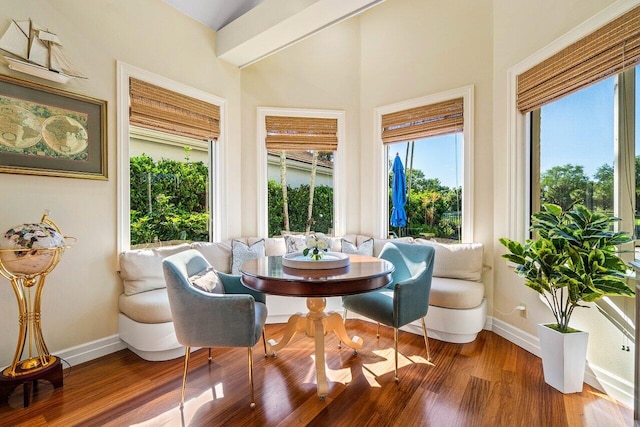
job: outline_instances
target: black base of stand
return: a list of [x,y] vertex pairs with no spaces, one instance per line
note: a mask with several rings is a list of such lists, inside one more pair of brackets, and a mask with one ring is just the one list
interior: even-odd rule
[[0,372],[0,404],[8,402],[8,398],[19,385],[24,385],[23,396],[24,407],[28,407],[30,403],[31,399],[32,390],[37,390],[37,380],[42,379],[51,382],[54,388],[63,387],[63,372],[61,359],[55,356],[55,361],[50,365],[44,368],[31,373],[23,373],[15,377],[6,375]]

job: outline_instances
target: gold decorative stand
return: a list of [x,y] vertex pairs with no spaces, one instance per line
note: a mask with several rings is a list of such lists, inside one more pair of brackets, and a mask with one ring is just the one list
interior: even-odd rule
[[[12,363],[0,373],[0,403],[7,402],[10,395],[19,385],[24,385],[24,407],[29,406],[32,390],[37,390],[37,380],[42,379],[50,381],[55,388],[62,387],[63,383],[62,363],[59,358],[50,354],[43,337],[41,325],[41,298],[46,277],[57,265],[66,246],[62,247],[25,249],[0,249],[0,273],[11,282],[17,301],[19,314],[18,318],[19,326],[18,342]],[[2,252],[28,252],[33,255],[48,258],[40,271],[31,274],[27,274],[13,271],[6,261],[3,261]],[[40,222],[53,227],[60,233],[59,227],[52,221],[46,218],[49,213],[45,213]],[[21,360],[26,346],[29,356]]]

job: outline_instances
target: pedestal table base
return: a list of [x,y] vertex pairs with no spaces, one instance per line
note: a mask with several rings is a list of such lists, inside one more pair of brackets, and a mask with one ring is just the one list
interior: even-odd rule
[[275,356],[276,352],[284,348],[290,341],[296,332],[305,332],[306,336],[315,338],[315,359],[317,383],[317,392],[319,397],[323,399],[327,396],[329,387],[326,374],[324,344],[324,337],[327,332],[334,332],[343,343],[355,350],[362,348],[363,342],[361,338],[356,336],[352,339],[347,335],[342,316],[336,312],[325,313],[326,303],[326,299],[318,297],[307,298],[307,305],[309,312],[304,316],[298,313],[293,315],[289,318],[283,338],[277,343],[273,340],[268,340],[267,351]]

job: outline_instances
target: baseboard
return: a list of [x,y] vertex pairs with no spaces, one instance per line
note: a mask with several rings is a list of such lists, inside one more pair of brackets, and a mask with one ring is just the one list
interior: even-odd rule
[[490,330],[502,337],[515,344],[538,357],[541,357],[539,341],[537,337],[496,318],[492,318],[492,326]]
[[585,383],[603,392],[629,408],[634,408],[634,383],[613,374],[587,361],[587,365],[585,375]]
[[52,352],[52,354],[59,357],[65,361],[70,365],[73,366],[101,357],[123,349],[127,348],[126,344],[117,335],[114,335],[59,351]]
[[[619,377],[587,361],[584,382],[598,390],[617,400],[619,402],[631,408],[634,406],[634,383]],[[498,319],[492,318],[492,331],[511,342],[528,351],[538,357],[540,357],[540,346],[538,338]]]

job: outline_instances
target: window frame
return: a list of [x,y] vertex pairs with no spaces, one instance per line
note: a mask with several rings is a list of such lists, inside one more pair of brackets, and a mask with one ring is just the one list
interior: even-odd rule
[[258,206],[257,224],[258,236],[268,236],[268,158],[266,144],[266,116],[302,117],[315,118],[328,118],[337,119],[337,126],[338,148],[334,157],[333,195],[334,205],[334,236],[344,236],[346,232],[346,145],[345,135],[346,117],[345,111],[339,110],[306,109],[292,108],[265,107],[257,107],[257,170]]
[[226,195],[222,189],[226,188],[224,163],[226,143],[226,111],[227,103],[225,99],[117,60],[117,62],[117,153],[117,249],[119,253],[130,249],[130,164],[129,81],[132,77],[173,91],[178,93],[217,105],[220,109],[220,135],[216,141],[209,141],[209,186],[210,190],[209,199],[209,210],[210,214],[209,235],[210,240],[226,238],[221,231],[226,229],[226,221],[223,217],[221,207],[225,205]]
[[[611,100],[614,104],[612,120],[613,124],[612,146],[614,179],[613,198],[613,214],[622,220],[615,223],[614,228],[618,231],[626,230],[632,233],[635,227],[635,191],[637,183],[635,181],[635,158],[639,153],[635,153],[635,138],[634,134],[635,120],[633,113],[636,107],[635,92],[635,75],[637,71],[636,67],[612,76],[614,89]],[[537,109],[528,113],[528,121],[531,125],[528,141],[531,161],[529,173],[530,177],[529,198],[529,204],[531,212],[537,212],[541,209],[540,192],[540,181],[541,173],[540,169],[541,141],[541,109]],[[624,185],[623,177],[628,177],[628,185]],[[620,82],[623,77],[626,82],[623,86]],[[623,95],[621,87],[627,90]],[[626,113],[626,117],[620,113]],[[631,204],[626,202],[632,200]]]
[[461,243],[468,243],[474,241],[473,221],[474,217],[474,189],[473,185],[474,167],[473,163],[474,129],[474,86],[470,85],[459,88],[376,108],[374,112],[374,144],[378,147],[374,152],[374,164],[377,165],[375,172],[377,178],[375,182],[375,194],[377,211],[385,214],[376,215],[374,225],[378,237],[387,238],[389,231],[389,203],[387,195],[388,187],[388,169],[386,155],[386,147],[382,141],[382,115],[458,98],[463,98],[462,177],[462,232]]
[[517,76],[547,59],[568,46],[582,39],[637,6],[638,2],[616,2],[595,15],[548,45],[507,70],[507,166],[505,183],[507,228],[505,236],[511,239],[523,242],[529,237],[530,217],[532,212],[531,199],[531,172],[532,154],[530,141],[532,125],[529,114],[522,114],[517,107]]

